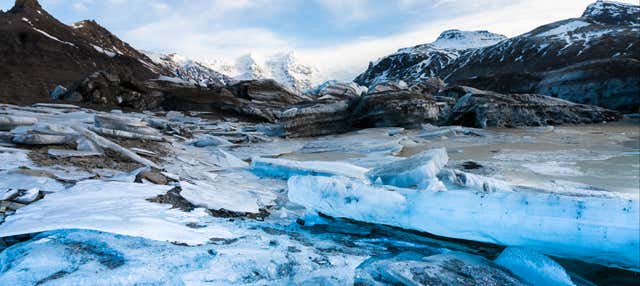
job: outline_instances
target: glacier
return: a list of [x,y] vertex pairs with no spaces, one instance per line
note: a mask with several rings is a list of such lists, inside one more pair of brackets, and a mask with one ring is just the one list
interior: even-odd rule
[[560,193],[524,187],[516,187],[511,191],[492,188],[485,191],[452,184],[445,184],[448,190],[436,192],[385,186],[375,186],[359,180],[342,177],[294,176],[288,180],[289,200],[326,215],[426,232],[441,236],[491,243],[501,245],[526,247],[546,254],[577,259],[609,266],[640,270],[640,254],[636,251],[640,245],[640,216],[638,195],[600,192]]

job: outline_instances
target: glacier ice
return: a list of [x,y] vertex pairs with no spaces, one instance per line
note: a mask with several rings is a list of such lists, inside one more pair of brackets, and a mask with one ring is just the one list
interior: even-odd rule
[[65,186],[57,181],[53,179],[47,177],[43,177],[31,176],[10,171],[6,172],[0,172],[0,192],[5,191],[12,189],[24,190],[37,189],[46,192],[57,192],[65,190]]
[[180,195],[193,204],[199,206],[215,210],[224,210],[241,213],[259,213],[261,208],[275,204],[276,194],[277,189],[284,189],[284,184],[280,181],[264,179],[260,179],[250,172],[245,171],[236,173],[220,173],[209,176],[208,180],[198,180],[191,183],[184,181],[180,182],[182,190]]
[[478,256],[457,252],[438,253],[433,255],[423,255],[419,253],[407,251],[392,257],[373,257],[362,263],[356,270],[355,285],[373,285],[377,286],[390,285],[529,285],[508,272],[488,260]]
[[[639,199],[637,195],[605,192],[557,193],[525,187],[514,187],[512,191],[493,187],[484,192],[483,188],[448,185],[448,191],[435,192],[406,189],[389,186],[372,186],[358,180],[342,177],[296,176],[288,180],[289,200],[307,208],[327,215],[427,232],[441,236],[485,242],[509,246],[522,246],[550,255],[573,258],[609,266],[640,270],[640,254],[637,250],[640,245],[640,220]],[[486,186],[486,184],[474,181],[473,186]]]
[[254,157],[252,160],[251,168],[254,173],[260,176],[269,177],[274,177],[286,179],[296,175],[311,175],[328,176],[339,175],[353,178],[364,179],[368,169],[343,162],[321,161],[300,161],[281,159]]
[[7,217],[5,222],[0,225],[0,237],[3,237],[61,229],[91,229],[164,241],[179,242],[190,244],[199,244],[208,242],[210,238],[229,238],[233,236],[226,228],[214,225],[196,229],[185,226],[189,223],[197,223],[202,219],[210,216],[202,209],[196,209],[190,212],[184,212],[175,209],[171,209],[171,205],[160,204],[147,201],[147,199],[163,194],[173,188],[172,186],[118,182],[107,182],[92,180],[87,180],[79,183],[67,190],[47,195],[43,199],[19,209],[14,215]]
[[400,187],[413,187],[415,186],[424,187],[429,185],[429,179],[435,178],[438,173],[446,164],[449,159],[445,148],[439,148],[426,151],[417,155],[401,160],[382,165],[367,172],[367,177],[373,182]]
[[575,286],[575,285],[563,267],[549,257],[528,249],[516,247],[508,247],[502,252],[494,262],[508,269],[512,272],[533,285]]

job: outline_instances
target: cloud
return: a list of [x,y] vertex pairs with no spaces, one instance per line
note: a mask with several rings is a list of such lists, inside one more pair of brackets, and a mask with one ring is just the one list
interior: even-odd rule
[[373,12],[372,5],[369,0],[316,0],[319,4],[330,12],[338,22],[346,22],[359,21],[367,19],[373,15],[372,10]]

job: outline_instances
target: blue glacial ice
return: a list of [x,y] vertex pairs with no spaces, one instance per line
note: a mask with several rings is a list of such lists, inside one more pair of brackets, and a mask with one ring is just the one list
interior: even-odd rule
[[499,265],[509,269],[510,271],[533,285],[566,286],[573,286],[575,285],[563,267],[559,264],[550,258],[534,251],[523,248],[515,247],[507,247],[494,262]]
[[271,177],[287,179],[296,175],[305,175],[328,176],[339,175],[353,178],[364,179],[368,169],[343,162],[319,161],[300,161],[281,159],[254,157],[252,160],[251,168],[254,173],[260,176],[267,177]]
[[400,187],[413,187],[417,186],[420,188],[430,185],[430,179],[433,179],[446,164],[449,159],[445,148],[432,149],[411,157],[401,160],[385,164],[371,170],[366,175],[371,181],[377,184],[390,185]]
[[341,177],[297,176],[289,179],[288,184],[290,200],[307,208],[327,215],[427,232],[441,236],[492,243],[501,245],[527,247],[545,254],[573,258],[609,266],[639,270],[640,256],[637,250],[640,245],[640,214],[637,196],[624,194],[596,192],[589,193],[553,192],[528,188],[514,187],[512,191],[499,188],[477,186],[491,186],[492,184],[473,183],[474,188],[446,183],[448,190],[439,192],[371,185],[364,181]]

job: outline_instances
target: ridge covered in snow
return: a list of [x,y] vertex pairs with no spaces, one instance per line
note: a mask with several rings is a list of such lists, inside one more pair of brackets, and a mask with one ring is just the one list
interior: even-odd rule
[[436,76],[440,71],[453,62],[465,51],[493,45],[507,39],[506,36],[486,31],[464,31],[452,29],[442,32],[435,42],[400,49],[395,53],[371,63],[368,69],[357,77],[354,81],[361,85],[372,86],[385,81],[394,80],[402,80],[409,83],[414,83],[424,78]]
[[155,63],[163,66],[173,71],[176,77],[203,86],[231,84],[243,80],[272,79],[290,89],[300,93],[313,87],[321,81],[321,77],[317,68],[301,62],[297,57],[295,52],[281,53],[265,57],[256,53],[252,53],[241,56],[231,62],[222,60],[206,61],[199,61],[176,54],[163,55],[150,52],[145,52]]

